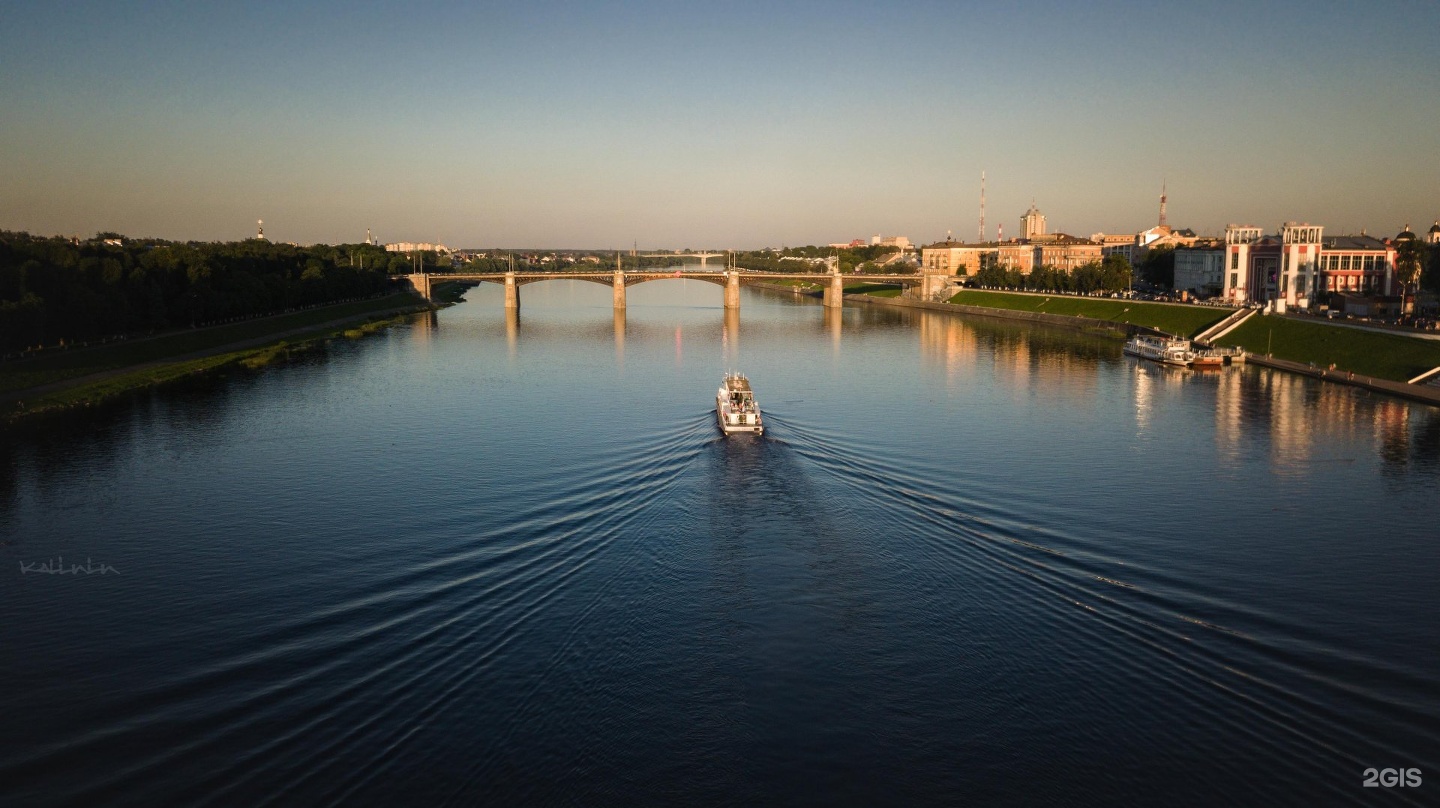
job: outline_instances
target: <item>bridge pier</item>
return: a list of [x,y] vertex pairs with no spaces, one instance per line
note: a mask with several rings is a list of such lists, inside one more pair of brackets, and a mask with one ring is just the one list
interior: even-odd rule
[[950,276],[928,274],[923,276],[919,290],[919,298],[926,301],[934,301],[939,294],[944,291],[949,281]]
[[625,277],[622,271],[615,271],[613,279],[613,305],[615,309],[623,311],[626,307],[626,294]]
[[427,300],[431,300],[431,287],[429,275],[425,273],[409,274],[407,278],[413,290],[419,294]]
[[725,290],[724,305],[726,309],[738,309],[740,305],[740,278],[738,272],[732,271],[727,274],[727,280]]
[[838,274],[833,274],[825,290],[823,301],[824,307],[837,308],[843,308],[844,281],[842,276]]
[[506,272],[505,279],[505,306],[507,310],[514,310],[518,311],[520,307],[519,293],[514,271]]

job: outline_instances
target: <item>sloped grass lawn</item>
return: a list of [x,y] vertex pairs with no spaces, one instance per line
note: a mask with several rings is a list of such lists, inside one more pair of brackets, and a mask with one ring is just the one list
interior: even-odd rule
[[1316,365],[1325,369],[1333,364],[1339,369],[1375,377],[1404,382],[1440,365],[1440,341],[1420,339],[1399,334],[1381,333],[1318,322],[1301,321],[1279,316],[1255,315],[1220,341],[1227,345],[1238,345],[1250,352],[1260,354],[1270,353],[1277,358]]
[[1181,336],[1191,336],[1229,315],[1234,309],[1157,303],[1117,299],[1077,297],[1064,295],[1018,294],[981,290],[963,290],[950,298],[949,303],[1052,314],[1064,316],[1081,316],[1101,320],[1145,326]]

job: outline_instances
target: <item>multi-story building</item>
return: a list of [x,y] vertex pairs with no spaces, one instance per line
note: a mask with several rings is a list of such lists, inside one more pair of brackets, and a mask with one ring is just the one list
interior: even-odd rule
[[1070,272],[1083,265],[1101,260],[1101,245],[1093,241],[1064,234],[1043,234],[1034,240],[1021,240],[972,244],[950,241],[924,246],[921,251],[921,263],[926,270],[934,273],[973,276],[983,268],[994,266],[1028,275],[1036,266],[1050,266]]
[[1035,206],[1032,201],[1032,206],[1021,218],[1021,240],[1031,240],[1046,234],[1046,218]]
[[1226,227],[1224,248],[1226,256],[1222,278],[1221,297],[1231,303],[1238,305],[1246,304],[1255,299],[1252,293],[1251,272],[1251,250],[1262,238],[1262,232],[1260,228],[1248,225],[1239,225],[1231,224]]
[[1287,307],[1308,308],[1320,289],[1320,277],[1318,267],[1323,227],[1310,225],[1306,223],[1286,222],[1281,229],[1281,257],[1278,289],[1273,296],[1278,308]]
[[966,276],[973,276],[983,268],[993,266],[1016,270],[1028,275],[1035,263],[1036,246],[1018,241],[969,244],[952,241],[947,241],[921,247],[921,264],[927,272],[935,274],[950,274]]
[[1133,247],[1136,241],[1136,234],[1115,234],[1095,233],[1090,236],[1090,240],[1101,244],[1102,250],[1102,259],[1115,254],[1121,255],[1128,260],[1132,260]]
[[1043,237],[1033,244],[1032,266],[1049,266],[1068,271],[1072,271],[1081,266],[1102,260],[1102,245],[1094,241],[1061,233],[1048,237]]
[[1363,234],[1358,236],[1343,235],[1323,237],[1319,261],[1322,291],[1328,293],[1346,293],[1367,296],[1393,294],[1394,274],[1396,251],[1394,247],[1377,238]]
[[949,240],[921,247],[921,264],[930,274],[943,274],[973,276],[981,267],[980,261],[981,253],[991,245],[979,244],[969,244]]
[[1115,234],[1095,233],[1089,239],[1102,244],[1102,256],[1107,257],[1113,254],[1122,255],[1133,264],[1139,264],[1151,250],[1167,247],[1186,247],[1195,245],[1200,239],[1192,229],[1174,229],[1166,225],[1159,225],[1135,234]]
[[1174,288],[1178,291],[1186,291],[1205,296],[1220,295],[1224,284],[1222,276],[1225,270],[1225,261],[1226,251],[1222,249],[1191,247],[1178,247],[1174,254]]
[[[1272,304],[1279,310],[1294,307],[1305,308],[1327,301],[1331,294],[1367,297],[1394,295],[1395,247],[1385,241],[1366,235],[1323,236],[1323,227],[1287,221],[1276,235],[1263,235],[1260,227],[1229,225],[1226,229],[1220,296],[1235,305],[1255,302]],[[1181,289],[1181,257],[1185,250],[1177,251],[1176,286]]]
[[1319,264],[1323,227],[1302,223],[1288,222],[1281,226],[1279,235],[1262,236],[1259,227],[1230,225],[1226,229],[1225,247],[1227,258],[1222,294],[1225,299],[1237,303],[1253,302],[1269,303],[1281,311],[1291,307],[1308,308],[1321,290]]
[[1027,242],[1020,241],[998,242],[987,254],[986,260],[992,261],[995,265],[1005,269],[1018,271],[1023,275],[1028,275],[1036,265],[1036,257],[1037,251],[1033,245]]

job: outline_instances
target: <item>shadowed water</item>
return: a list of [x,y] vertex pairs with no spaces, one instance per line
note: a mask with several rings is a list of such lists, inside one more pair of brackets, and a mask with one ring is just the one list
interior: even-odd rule
[[[1439,534],[1440,411],[1257,368],[1192,374],[1132,360],[1107,336],[873,307],[827,312],[813,300],[747,289],[739,317],[725,315],[719,286],[673,279],[630,288],[628,312],[615,316],[607,287],[563,280],[523,287],[521,316],[506,319],[498,286],[471,290],[467,303],[289,364],[137,396],[103,411],[12,430],[0,461],[0,676],[10,696],[0,720],[0,804],[952,804],[964,801],[1034,804],[1361,804],[1378,796],[1361,785],[1363,768],[1421,768],[1426,784],[1383,795],[1400,804],[1430,803],[1440,778]],[[714,425],[714,391],[727,367],[748,373],[766,417],[765,436],[722,438]],[[32,565],[58,558],[110,567],[104,574],[41,574]]]

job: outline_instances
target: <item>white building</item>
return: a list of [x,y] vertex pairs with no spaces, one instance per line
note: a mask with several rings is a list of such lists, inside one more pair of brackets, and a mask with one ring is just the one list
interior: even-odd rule
[[1323,228],[1304,223],[1288,222],[1282,226],[1282,239],[1280,285],[1275,299],[1289,306],[1308,307],[1320,288],[1319,258]]
[[1021,218],[1021,239],[1030,240],[1046,234],[1046,218],[1035,206],[1032,201],[1032,206]]
[[1253,298],[1250,292],[1251,250],[1253,245],[1261,239],[1262,232],[1260,228],[1248,225],[1237,225],[1231,224],[1226,226],[1225,237],[1226,266],[1222,280],[1221,297],[1234,304],[1246,304]]
[[1218,249],[1199,249],[1180,247],[1174,251],[1174,287],[1176,291],[1185,290],[1203,296],[1222,294],[1225,251]]
[[883,237],[877,234],[871,238],[871,246],[880,246],[897,247],[904,251],[913,249],[908,237],[902,236]]
[[447,253],[451,251],[443,244],[405,242],[385,244],[386,251],[391,252],[404,252],[425,251],[442,252]]

